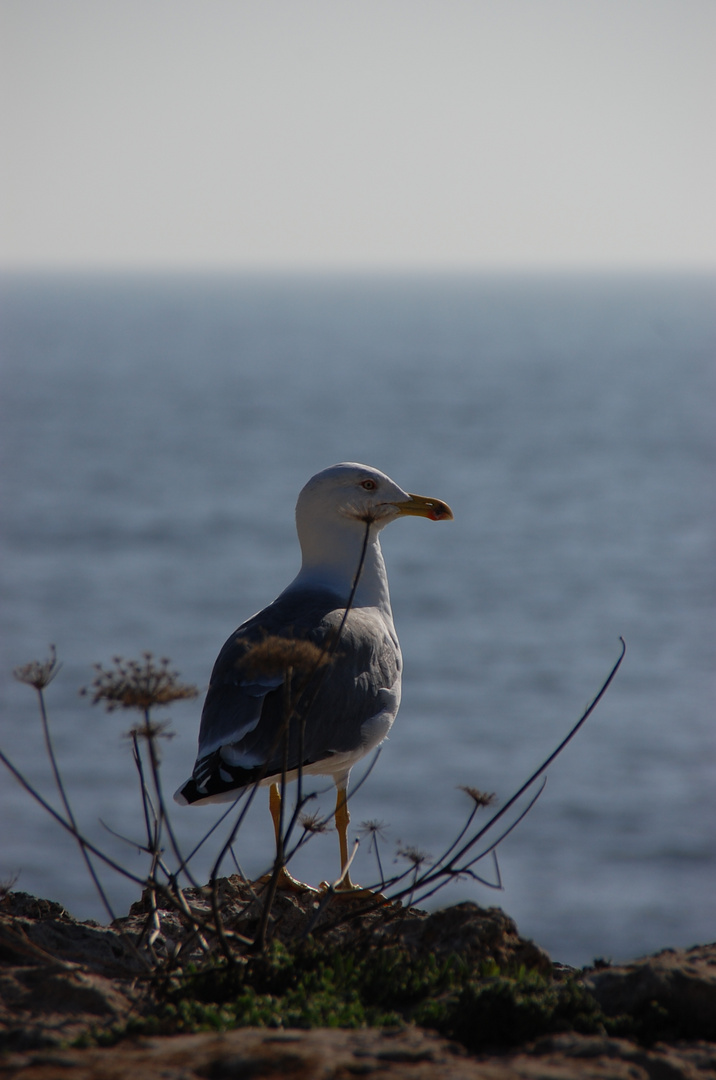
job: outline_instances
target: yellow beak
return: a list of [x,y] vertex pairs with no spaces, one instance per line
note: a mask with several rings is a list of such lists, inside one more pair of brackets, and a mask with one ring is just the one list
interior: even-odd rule
[[410,493],[408,500],[393,503],[401,516],[422,516],[435,521],[444,520],[453,520],[454,516],[449,506],[441,500]]

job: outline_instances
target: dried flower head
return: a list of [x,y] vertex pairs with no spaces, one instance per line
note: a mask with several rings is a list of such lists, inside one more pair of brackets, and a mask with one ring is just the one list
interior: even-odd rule
[[316,811],[310,814],[306,813],[299,815],[299,823],[305,831],[318,834],[327,832],[331,828],[319,811]]
[[397,847],[397,856],[405,859],[412,863],[417,868],[429,860],[430,856],[426,853],[411,845],[406,845]]
[[474,787],[465,785],[458,785],[458,789],[463,791],[474,800],[475,805],[479,808],[493,805],[496,801],[496,797],[495,793],[489,793],[483,792]]
[[384,822],[376,820],[368,820],[361,823],[358,832],[359,837],[364,838],[370,838],[371,843],[380,840],[386,841],[387,827]]
[[173,738],[174,733],[169,730],[170,724],[170,720],[163,721],[147,720],[132,726],[125,734],[127,738],[149,740],[161,738],[169,739]]
[[33,687],[39,691],[45,688],[53,679],[61,667],[56,658],[56,650],[54,645],[50,645],[50,656],[44,663],[36,660],[13,670],[13,676],[19,681]]
[[19,872],[12,874],[0,882],[0,903],[2,903],[9,895],[13,890],[19,878]]
[[325,648],[321,648],[310,641],[296,638],[286,638],[275,635],[267,635],[262,639],[253,643],[249,643],[237,664],[249,678],[267,678],[283,677],[289,670],[304,674],[310,674],[330,660]]
[[101,664],[94,665],[97,674],[90,689],[84,689],[80,692],[84,694],[91,692],[93,705],[103,700],[108,711],[132,708],[146,711],[155,706],[167,705],[173,701],[195,698],[199,692],[195,686],[178,682],[178,672],[170,670],[170,661],[164,658],[156,664],[151,653],[145,651],[142,661],[125,661],[120,657],[113,658],[114,668],[104,669]]

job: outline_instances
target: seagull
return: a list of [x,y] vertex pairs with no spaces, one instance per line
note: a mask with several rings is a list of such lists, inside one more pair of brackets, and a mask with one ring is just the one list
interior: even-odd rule
[[[331,776],[336,786],[335,822],[339,837],[341,868],[338,889],[348,891],[355,889],[349,875],[347,791],[351,767],[386,740],[400,705],[402,656],[393,620],[386,570],[380,544],[380,530],[399,517],[424,517],[434,521],[453,519],[452,511],[442,500],[407,493],[382,471],[351,461],[335,465],[314,475],[300,492],[296,507],[296,525],[302,556],[300,572],[275,601],[240,625],[222,647],[213,669],[201,719],[197,757],[192,776],[173,796],[181,805],[233,801],[255,784],[270,785],[269,802],[279,851],[282,794],[286,783],[307,775]],[[282,884],[293,881],[284,867]]]

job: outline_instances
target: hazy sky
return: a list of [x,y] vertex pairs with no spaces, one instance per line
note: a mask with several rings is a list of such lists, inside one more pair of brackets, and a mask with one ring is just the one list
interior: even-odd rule
[[1,262],[7,265],[384,267],[701,266],[716,264],[715,166],[716,0],[0,0],[2,47],[3,166]]

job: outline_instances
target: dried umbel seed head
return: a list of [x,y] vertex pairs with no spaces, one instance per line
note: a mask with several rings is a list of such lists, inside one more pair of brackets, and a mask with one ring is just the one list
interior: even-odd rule
[[39,691],[45,688],[52,681],[62,665],[57,662],[55,645],[51,645],[49,658],[44,662],[32,661],[25,665],[13,669],[13,676],[19,681],[33,687]]
[[285,676],[287,672],[309,675],[331,660],[326,650],[307,640],[296,638],[286,638],[274,635],[267,635],[262,639],[247,645],[237,664],[243,673],[250,678],[275,678]]
[[170,729],[170,721],[157,721],[150,719],[133,725],[125,734],[124,736],[133,740],[142,739],[149,741],[161,738],[170,739],[174,737],[174,733]]
[[307,832],[319,834],[329,831],[330,826],[320,812],[317,811],[310,814],[306,813],[299,815],[299,822],[302,828]]
[[384,822],[376,820],[368,820],[361,823],[357,834],[363,839],[370,838],[371,843],[380,840],[385,841],[387,832],[387,827]]
[[411,862],[417,868],[429,861],[430,855],[411,845],[406,845],[397,847],[397,856]]
[[473,786],[459,785],[458,790],[464,791],[474,802],[477,807],[487,807],[493,805],[496,801],[496,794],[483,792]]
[[155,664],[152,654],[145,651],[142,661],[125,661],[118,657],[113,658],[113,667],[105,670],[101,664],[94,665],[97,675],[89,689],[85,688],[80,693],[91,693],[93,705],[103,701],[108,711],[134,708],[145,712],[153,707],[167,705],[174,701],[195,698],[199,692],[195,686],[179,682],[178,672],[169,669],[170,661],[164,658]]

